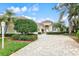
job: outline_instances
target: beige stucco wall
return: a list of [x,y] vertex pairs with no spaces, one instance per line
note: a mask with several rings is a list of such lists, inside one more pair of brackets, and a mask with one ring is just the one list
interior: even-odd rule
[[38,27],[38,32],[41,32],[41,29],[45,29],[44,28],[42,25],[38,24],[37,23]]
[[[41,29],[44,29],[44,32],[51,32],[53,28],[53,26],[52,22],[44,22],[42,23],[40,24],[42,25],[38,25],[38,30],[39,28],[38,32],[42,32]],[[48,28],[44,27],[47,25],[48,25]]]

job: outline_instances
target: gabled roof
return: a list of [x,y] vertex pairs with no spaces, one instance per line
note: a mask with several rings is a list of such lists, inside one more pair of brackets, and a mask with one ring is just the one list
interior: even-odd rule
[[46,20],[42,22],[40,23],[53,23],[53,22],[49,20]]
[[53,24],[53,22],[49,20],[45,20],[45,21],[40,22],[42,23],[38,23],[38,25],[43,26],[44,26],[44,23],[49,23]]

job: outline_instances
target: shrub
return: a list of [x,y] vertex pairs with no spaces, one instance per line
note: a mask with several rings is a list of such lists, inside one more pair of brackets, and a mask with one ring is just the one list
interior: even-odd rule
[[19,37],[19,35],[15,35],[17,34],[13,35],[12,34],[12,39],[13,39],[17,40]]
[[9,33],[5,34],[6,37],[10,37],[15,34],[13,33]]
[[40,32],[38,32],[38,34],[43,34]]
[[48,32],[45,34],[65,34],[67,32]]
[[25,19],[19,19],[15,21],[14,24],[14,29],[18,32],[22,33],[23,34],[27,34],[32,32],[36,32],[37,30],[37,25],[33,20]]
[[18,34],[20,35],[15,34],[17,35],[12,35],[12,39],[19,40],[24,40],[33,41],[37,39],[37,35],[24,35]]
[[[10,37],[16,33],[7,33],[6,32],[5,37]],[[0,35],[1,36],[2,36],[1,32]]]
[[77,36],[79,39],[79,29],[76,34],[76,38]]

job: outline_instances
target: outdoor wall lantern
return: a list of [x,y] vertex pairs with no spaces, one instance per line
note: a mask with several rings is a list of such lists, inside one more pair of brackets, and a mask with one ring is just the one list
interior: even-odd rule
[[2,36],[2,49],[4,49],[4,33],[5,31],[4,30],[5,26],[5,22],[3,20],[1,23],[1,28],[2,34],[1,32]]

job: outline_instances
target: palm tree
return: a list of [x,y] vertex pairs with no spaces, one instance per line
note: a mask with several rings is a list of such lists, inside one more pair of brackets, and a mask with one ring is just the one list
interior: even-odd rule
[[54,22],[54,27],[59,29],[60,32],[66,31],[66,27],[63,21],[59,21],[55,23]]
[[77,32],[79,29],[79,18],[73,18],[74,27],[73,25],[74,29],[73,27],[74,32]]
[[6,23],[5,30],[5,34],[7,31],[7,29],[9,24],[12,20],[12,16],[15,14],[11,11],[13,10],[9,10],[7,9],[5,13],[2,17],[2,20],[0,21],[4,21]]
[[72,20],[74,16],[75,17],[78,16],[79,18],[79,11],[78,13],[79,9],[79,4],[73,3],[75,4],[71,3],[62,3],[64,4],[60,4],[54,7],[53,9],[57,10],[61,12],[60,15],[59,21],[60,20],[61,20],[66,13],[68,15],[69,27],[69,34],[70,32],[70,35],[73,30],[73,24],[74,24]]

